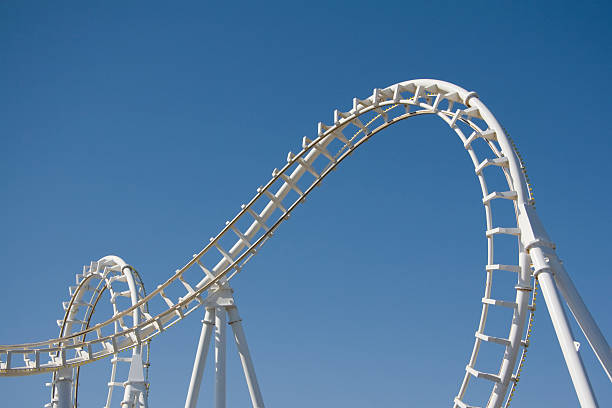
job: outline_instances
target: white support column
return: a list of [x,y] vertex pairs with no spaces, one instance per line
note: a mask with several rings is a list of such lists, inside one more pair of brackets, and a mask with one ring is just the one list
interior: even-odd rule
[[221,307],[216,309],[215,320],[215,408],[226,408],[226,330],[227,320],[225,308]]
[[121,408],[134,408],[134,399],[133,397],[134,391],[131,385],[129,384],[125,386],[124,397],[121,402]]
[[55,407],[60,408],[72,408],[72,370],[64,368],[64,369],[59,370],[56,376],[55,389],[55,398],[57,402]]
[[521,229],[521,240],[524,246],[528,249],[534,270],[533,276],[538,279],[563,354],[575,389],[581,406],[585,408],[597,407],[595,396],[580,356],[577,349],[566,314],[558,294],[556,282],[560,285],[560,289],[573,313],[607,372],[606,357],[610,353],[610,349],[598,328],[557,257],[554,247],[533,207],[522,203],[520,207],[518,222]]
[[609,378],[612,382],[612,350],[585,304],[561,262],[553,256],[550,263],[554,270],[554,279],[560,292],[594,352]]
[[143,382],[136,384],[130,384],[126,385],[124,397],[121,403],[121,408],[147,408],[146,387]]
[[146,391],[146,385],[144,376],[144,372],[140,348],[136,347],[134,350],[127,381],[124,393],[124,397],[121,403],[121,408],[135,408],[140,405],[141,396],[143,396],[143,402]]
[[575,346],[573,336],[562,305],[557,292],[553,278],[551,268],[548,266],[549,260],[540,248],[533,248],[530,252],[535,271],[534,275],[538,278],[547,307],[564,357],[581,406],[583,408],[597,408],[598,406],[590,383],[581,359]]
[[226,358],[227,336],[227,323],[231,324],[243,368],[253,408],[264,408],[263,400],[256,376],[239,315],[233,299],[233,290],[227,284],[211,290],[205,304],[206,311],[188,393],[185,408],[195,408],[196,406],[205,363],[207,350],[210,344],[211,337],[214,329],[215,338],[215,408],[226,408]]
[[147,393],[145,389],[145,392],[141,393],[138,400],[140,408],[148,408],[148,402]]
[[202,328],[197,350],[185,405],[185,408],[195,408],[199,394],[206,357],[208,351],[213,330],[215,315],[215,308],[206,308],[204,319],[202,322]]
[[264,408],[263,398],[258,384],[252,360],[249,351],[245,335],[242,326],[240,317],[236,306],[234,305],[226,308],[229,316],[229,323],[232,328],[240,357],[245,375],[247,384],[253,407],[256,408]]

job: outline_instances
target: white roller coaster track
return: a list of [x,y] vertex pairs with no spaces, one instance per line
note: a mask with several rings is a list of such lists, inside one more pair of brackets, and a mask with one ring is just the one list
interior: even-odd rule
[[[131,307],[146,295],[144,285],[138,273],[122,259],[116,256],[107,256],[99,260],[83,267],[82,273],[76,275],[76,286],[69,287],[70,300],[61,304],[65,312],[63,318],[57,321],[60,331],[59,336],[63,337],[76,332],[75,327],[82,331],[86,330],[90,324],[100,300],[106,292],[109,296],[114,316],[121,312],[121,299],[126,297]],[[70,397],[63,395],[65,399],[71,401],[74,407],[78,406],[78,394],[79,388],[80,366],[71,369],[67,368],[54,372],[52,382],[48,384],[51,388],[51,402],[45,406],[55,408],[59,406],[60,394],[70,392]],[[149,340],[146,343],[132,349],[131,355],[114,354],[111,360],[111,371],[105,408],[111,407],[114,388],[119,387],[125,388],[126,381],[117,381],[118,364],[126,363],[132,364],[136,358],[138,364],[143,364],[144,371],[148,373],[149,359]],[[126,318],[117,319],[114,323],[114,333],[128,328],[143,317],[139,310],[135,310],[131,316],[126,316],[133,321],[126,324]],[[147,392],[138,395],[144,407],[147,403]],[[145,378],[145,391],[148,391],[148,383]],[[143,352],[146,356],[144,363],[142,359]],[[127,394],[134,394],[130,388]],[[134,395],[127,395],[128,400]]]
[[[334,123],[329,126],[319,123],[317,137],[303,139],[302,151],[288,154],[286,165],[272,172],[272,177],[241,209],[203,249],[148,295],[106,321],[74,333],[67,331],[58,338],[34,343],[0,346],[0,376],[19,376],[66,369],[80,366],[137,346],[172,326],[194,311],[222,285],[236,275],[279,226],[319,183],[358,147],[382,130],[404,119],[425,114],[437,115],[456,132],[472,161],[481,187],[486,220],[487,256],[486,276],[480,321],[476,331],[473,350],[469,358],[459,391],[453,402],[453,407],[472,407],[473,402],[463,401],[472,377],[491,382],[489,399],[481,402],[488,407],[502,407],[510,384],[518,378],[514,373],[518,356],[529,343],[523,339],[534,277],[538,279],[581,405],[585,407],[597,406],[581,360],[573,344],[573,338],[557,292],[558,288],[586,336],[608,376],[612,379],[612,355],[610,348],[573,285],[555,252],[555,248],[539,221],[521,163],[508,137],[496,119],[475,93],[443,81],[422,79],[403,82],[383,89],[377,89],[365,100],[354,99],[352,109],[346,112],[334,111]],[[513,312],[505,338],[487,335],[487,317],[491,308],[501,308]],[[517,236],[518,250],[514,266],[496,263],[494,248],[496,240],[503,236]],[[499,347],[499,369],[493,373],[478,370],[477,360],[482,344],[493,344]],[[514,299],[494,299],[492,290],[495,274],[515,274],[517,279],[513,285]],[[492,210],[502,202],[512,202],[515,222],[510,225],[495,225]],[[491,192],[485,178],[496,176],[505,179],[505,188]],[[130,315],[138,315],[138,309],[143,319],[134,318],[131,326],[124,323]],[[93,268],[85,272],[79,286],[85,285]],[[112,330],[117,324],[121,330]]]

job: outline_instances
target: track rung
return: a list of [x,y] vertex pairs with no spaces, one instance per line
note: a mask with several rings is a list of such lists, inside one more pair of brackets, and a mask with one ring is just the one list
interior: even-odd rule
[[119,275],[117,275],[110,278],[109,280],[111,283],[114,282],[118,281],[121,282],[127,282],[127,276],[123,274]]
[[290,177],[283,173],[280,173],[280,177],[283,179],[286,184],[290,186],[293,190],[297,192],[299,196],[303,196],[303,192],[301,190]]
[[174,306],[174,302],[165,294],[163,290],[162,289],[159,293],[158,291],[159,296],[164,300],[168,307],[169,308],[175,307]]
[[469,405],[465,403],[458,398],[456,397],[454,400],[454,404],[460,408],[481,408],[475,406]]
[[457,120],[461,117],[463,112],[461,109],[457,109],[457,110],[454,114],[449,125],[451,128],[455,128]]
[[500,157],[498,158],[490,159],[486,159],[478,165],[475,169],[475,173],[477,174],[481,174],[482,170],[487,167],[491,166],[506,167],[508,166],[508,158],[506,157]]
[[193,256],[196,260],[196,262],[201,269],[210,280],[214,279],[215,277],[215,276],[211,271],[206,268],[197,256],[197,254],[194,254]]
[[470,107],[464,110],[463,109],[463,114],[464,114],[469,117],[472,117],[481,118],[481,116],[478,108],[476,107]]
[[486,140],[497,140],[496,132],[492,129],[489,129],[481,133],[475,131],[470,135],[466,141],[465,140],[464,146],[466,149],[470,148],[471,143],[478,138],[482,138]]
[[115,357],[111,359],[111,362],[126,362],[130,363],[132,362],[132,358],[130,357]]
[[[234,264],[234,260],[230,255],[230,254],[223,249],[217,242],[214,242],[213,245],[221,254],[227,263],[231,265],[233,262]],[[211,238],[211,243],[214,239],[215,238]]]
[[[434,101],[433,102],[432,109],[435,111],[437,111],[440,103],[442,101],[443,97],[443,95],[438,93],[436,96]],[[395,100],[395,95],[394,98]],[[398,100],[399,102],[399,99]]]
[[[94,306],[90,303],[79,301],[77,302],[73,302],[72,307],[77,307],[84,306],[90,307]],[[69,301],[65,301],[61,303],[64,310],[68,310],[70,303]]]
[[520,273],[520,266],[514,265],[493,264],[490,264],[486,266],[486,271],[502,270],[511,272]]
[[317,129],[318,136],[322,136],[325,132],[325,131],[329,130],[332,126],[325,125],[324,123],[320,122],[318,122]]
[[517,308],[518,304],[514,302],[512,302],[500,300],[488,298],[482,298],[482,303],[497,306],[499,306],[511,308]]
[[109,382],[108,385],[110,387],[124,387],[124,384],[119,382]]
[[419,85],[416,88],[412,97],[413,103],[418,103],[419,99],[423,96],[424,92],[423,86]]
[[[336,160],[326,148],[322,146],[318,143],[312,144],[312,148],[327,158],[331,162],[335,163],[337,161]],[[302,145],[305,150],[310,144],[312,142],[306,137],[304,137]]]
[[318,179],[321,177],[320,176],[312,167],[308,162],[301,157],[298,157],[297,160],[299,164],[300,165],[311,174],[316,178],[314,179]]
[[511,342],[507,339],[491,336],[489,336],[479,332],[475,332],[475,337],[481,340],[488,342],[490,342],[507,346],[511,344]]
[[[87,322],[79,320],[74,319],[72,320],[67,320],[66,323],[78,324],[82,324],[81,325],[88,323]],[[57,324],[60,328],[64,324],[64,320],[57,320]]]
[[511,235],[519,236],[521,232],[519,228],[496,227],[496,228],[491,229],[486,231],[486,236],[489,237],[500,234]]
[[188,292],[189,295],[191,295],[195,293],[195,292],[192,286],[186,281],[185,281],[183,276],[181,274],[179,277],[179,280],[183,285]]
[[349,112],[343,112],[336,109],[335,111],[334,109],[334,125],[336,126],[340,125],[340,122],[350,116],[352,114]]
[[[231,225],[230,227],[234,233],[238,236],[239,240],[248,248],[249,247],[251,247],[251,245],[247,238],[242,233],[235,225]],[[229,222],[225,223],[229,225]]]
[[283,205],[282,200],[277,197],[267,189],[266,188],[263,192],[269,199],[272,204],[273,204],[275,208],[279,208],[282,212],[286,213],[287,211]]
[[457,92],[453,91],[452,92],[446,93],[444,96],[444,98],[450,101],[455,102],[462,102],[461,98]]
[[131,293],[130,290],[125,290],[127,291],[115,292],[116,296],[119,296],[129,298],[131,297]]
[[245,205],[243,205],[242,209],[246,209],[247,212],[252,216],[259,226],[265,230],[267,232],[269,231],[269,227],[265,224],[264,220],[260,216],[259,214],[258,214],[249,207],[248,209]]
[[489,194],[482,199],[484,205],[490,202],[491,200],[496,199],[502,199],[515,200],[518,196],[517,192],[515,191],[506,191],[502,192],[493,192]]
[[351,121],[349,122],[352,124],[357,127],[362,131],[364,135],[368,135],[370,132],[370,131],[367,126],[363,124],[359,118],[358,116]]
[[331,133],[330,136],[337,138],[341,142],[346,145],[347,145],[349,149],[353,149],[353,145],[351,141],[345,137],[341,130],[336,129],[336,130]]
[[488,380],[494,382],[501,382],[500,376],[492,374],[479,371],[469,366],[466,366],[466,371],[471,375],[477,378],[480,378]]

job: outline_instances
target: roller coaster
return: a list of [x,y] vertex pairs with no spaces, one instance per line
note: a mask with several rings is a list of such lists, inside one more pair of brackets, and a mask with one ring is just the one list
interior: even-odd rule
[[[536,212],[532,188],[522,159],[512,139],[477,95],[451,83],[429,79],[417,79],[375,90],[365,99],[353,99],[352,108],[345,112],[336,110],[331,125],[319,123],[316,136],[303,138],[301,151],[289,152],[284,165],[272,171],[271,177],[241,209],[203,248],[153,290],[147,292],[136,269],[117,256],[106,256],[85,266],[69,289],[70,298],[62,304],[64,315],[58,322],[59,335],[47,341],[0,346],[0,376],[25,376],[48,373],[52,376],[50,401],[46,406],[54,408],[72,408],[78,405],[79,367],[107,358],[112,362],[106,407],[113,405],[113,389],[123,390],[120,407],[147,407],[149,384],[147,377],[150,341],[200,308],[204,309],[203,323],[185,404],[186,408],[196,407],[206,359],[214,333],[215,383],[215,408],[225,408],[225,370],[226,326],[230,325],[236,342],[253,407],[264,408],[263,399],[230,283],[277,229],[322,181],[358,148],[379,132],[405,119],[422,115],[434,115],[444,121],[457,135],[471,160],[481,189],[486,223],[487,260],[480,318],[458,392],[448,401],[453,408],[486,407],[490,408],[509,407],[516,389],[528,348],[538,290],[546,304],[581,407],[598,406],[563,307],[565,302],[580,327],[607,375],[612,382],[612,351],[571,280]],[[494,309],[506,311],[507,320],[495,323],[506,328],[502,337],[493,336],[488,330]],[[509,240],[513,245],[514,265],[499,263],[495,249]],[[467,401],[468,387],[476,381],[487,384],[489,392],[478,401]],[[110,298],[112,317],[95,323],[95,312],[103,295]],[[490,347],[497,356],[496,361],[486,361],[486,366],[498,366],[494,372],[483,371],[479,357],[482,347]],[[122,364],[129,368],[125,382],[118,379]],[[511,287],[506,279],[494,279],[501,274],[513,275]],[[515,220],[507,225],[496,224],[498,219]],[[497,293],[511,293],[511,297],[499,298]]]

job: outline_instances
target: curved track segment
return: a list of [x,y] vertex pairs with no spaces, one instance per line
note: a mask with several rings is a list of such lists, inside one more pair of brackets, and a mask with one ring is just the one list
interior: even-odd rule
[[[491,391],[487,401],[483,401],[487,407],[500,407],[514,377],[513,372],[521,347],[528,344],[522,340],[532,286],[531,281],[530,250],[544,248],[551,254],[552,245],[539,224],[521,165],[502,127],[476,94],[446,82],[428,79],[403,82],[383,89],[375,89],[367,99],[354,99],[352,108],[345,112],[335,110],[333,125],[319,124],[316,137],[303,139],[301,152],[288,154],[286,165],[272,172],[272,177],[235,216],[205,247],[167,280],[134,306],[93,327],[59,338],[41,342],[0,347],[0,375],[27,375],[86,364],[138,345],[165,330],[214,297],[216,288],[236,275],[289,215],[322,180],[356,149],[380,131],[407,118],[426,114],[438,116],[458,135],[472,162],[482,191],[482,200],[485,210],[488,258],[484,271],[486,276],[480,321],[475,335],[474,344],[454,406],[464,408],[474,405],[464,401],[471,379],[491,383]],[[506,320],[507,333],[499,338],[486,333],[488,314],[492,308],[510,311],[511,317]],[[515,240],[516,262],[512,266],[496,262],[494,248],[500,238],[505,236]],[[483,345],[499,348],[498,370],[493,373],[478,370],[477,359]],[[493,298],[493,277],[498,274],[515,274],[511,290],[515,294],[512,299]],[[511,203],[507,208],[513,221],[508,225],[495,225],[492,208],[504,208],[501,203]],[[144,318],[116,333],[109,329],[134,312],[138,309]],[[492,177],[498,189],[490,189],[487,183]],[[90,340],[84,340],[86,334],[91,333]]]
[[[124,309],[135,304],[146,295],[144,285],[138,273],[120,257],[114,256],[106,256],[83,267],[83,272],[76,275],[76,286],[69,287],[70,300],[62,303],[64,314],[63,319],[57,321],[60,331],[60,337],[88,329],[100,300],[104,294],[108,294],[113,315],[117,315]],[[61,369],[53,373],[52,382],[47,384],[51,387],[51,402],[44,406],[55,408],[59,407],[59,396],[61,389],[66,393],[70,392],[70,398],[67,394],[63,399],[71,401],[72,406],[78,406],[78,398],[80,371],[80,367]],[[143,352],[147,354],[144,366],[148,376],[149,344],[147,342],[140,347],[135,347],[130,355],[126,353],[121,354],[117,353],[111,359],[111,373],[108,383],[108,393],[105,408],[111,407],[114,388],[118,387],[125,388],[125,382],[117,381],[118,367],[119,363],[132,363],[133,359],[142,359]],[[135,320],[126,322],[123,318],[114,322],[114,333],[133,327],[133,322],[143,317],[135,310],[130,318]],[[142,397],[144,404],[147,398],[146,392]],[[81,340],[85,340],[84,334]]]

